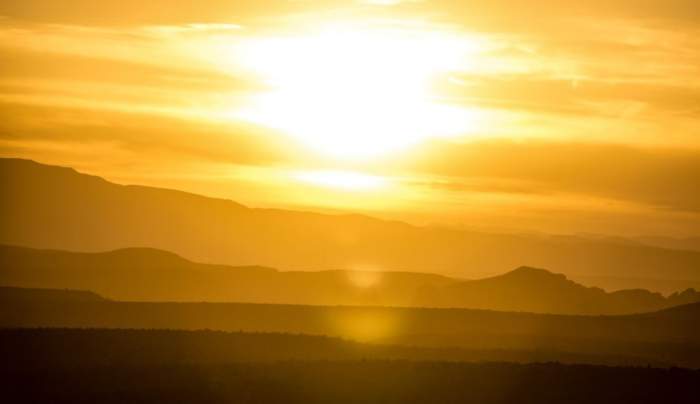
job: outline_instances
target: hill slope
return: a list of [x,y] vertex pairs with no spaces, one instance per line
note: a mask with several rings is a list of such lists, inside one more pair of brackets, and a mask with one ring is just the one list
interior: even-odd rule
[[370,267],[388,270],[424,271],[472,277],[503,272],[522,265],[546,268],[572,276],[579,275],[638,279],[635,287],[653,288],[658,284],[655,279],[685,280],[688,287],[700,282],[700,252],[672,250],[648,246],[566,237],[547,237],[489,234],[434,228],[426,228],[354,215],[328,215],[292,211],[248,208],[232,201],[209,198],[177,191],[147,187],[117,185],[97,177],[81,174],[71,169],[44,165],[27,160],[0,159],[0,184],[4,196],[0,200],[0,243],[80,251],[102,251],[130,247],[151,247],[172,251],[193,260],[238,265],[261,265],[287,269],[314,269]]
[[19,302],[38,302],[42,303],[51,302],[93,302],[106,301],[100,296],[90,291],[74,290],[64,290],[36,288],[28,288],[6,287],[0,286],[0,302],[8,304]]
[[700,294],[692,289],[669,297],[643,290],[627,290],[607,293],[601,289],[584,287],[556,274],[543,270],[523,267],[498,277],[469,281],[464,281],[432,274],[401,272],[365,272],[336,270],[312,272],[290,271],[284,272],[262,267],[234,267],[194,263],[168,252],[153,249],[133,248],[101,253],[80,253],[0,245],[0,286],[90,290],[113,299],[139,301],[179,301],[244,302],[331,305],[369,305],[479,308],[496,310],[575,314],[619,314],[651,311],[700,300]]
[[133,248],[101,253],[80,253],[51,250],[42,250],[0,245],[0,285],[22,287],[91,290],[112,299],[142,301],[187,301],[283,303],[333,305],[396,305],[403,306],[415,304],[416,291],[425,286],[438,286],[455,281],[450,278],[432,274],[397,272],[377,273],[335,270],[314,272],[289,271],[283,272],[264,267],[235,267],[194,263],[168,252],[153,249]]
[[617,314],[654,311],[667,307],[700,301],[700,293],[691,288],[681,293],[675,293],[666,298],[660,294],[641,289],[621,290],[610,293],[596,287],[585,287],[568,279],[562,274],[555,274],[543,269],[521,267],[502,275],[485,279],[457,282],[438,288],[425,288],[417,303],[435,307],[464,307],[496,310],[550,313]]

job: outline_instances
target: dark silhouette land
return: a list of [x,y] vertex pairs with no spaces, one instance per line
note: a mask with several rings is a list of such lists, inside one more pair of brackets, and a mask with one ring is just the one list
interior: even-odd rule
[[452,403],[474,402],[485,403],[515,402],[520,403],[621,403],[696,402],[700,371],[676,368],[616,367],[546,363],[525,364],[446,361],[421,360],[421,349],[362,346],[327,338],[272,334],[227,334],[211,332],[100,330],[0,330],[0,351],[5,359],[0,366],[0,384],[6,397],[16,397],[19,401],[67,403],[86,402],[179,402],[216,403],[221,402],[264,403],[425,403],[429,402]]
[[[10,328],[63,327],[77,328],[210,330],[300,334],[339,337],[357,341],[438,349],[458,349],[460,354],[436,355],[432,359],[503,360],[523,362],[548,361],[618,365],[640,365],[700,367],[700,330],[697,319],[700,314],[700,303],[676,307],[653,313],[619,316],[571,316],[459,309],[281,305],[268,304],[216,303],[152,303],[122,302],[98,299],[75,299],[81,292],[69,291],[38,292],[34,290],[0,288],[0,327]],[[40,298],[50,294],[55,296],[51,299]],[[65,296],[64,300],[57,298],[62,292]]]

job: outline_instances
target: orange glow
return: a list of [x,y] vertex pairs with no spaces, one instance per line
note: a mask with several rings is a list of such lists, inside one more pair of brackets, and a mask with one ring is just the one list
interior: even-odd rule
[[387,185],[388,180],[382,177],[365,174],[357,172],[347,171],[303,171],[294,174],[293,177],[299,181],[319,186],[349,190],[367,190],[380,188]]
[[432,88],[435,81],[469,62],[468,57],[482,50],[484,45],[475,39],[458,36],[448,32],[393,28],[382,29],[365,27],[361,24],[336,24],[309,34],[250,39],[243,47],[243,62],[269,86],[269,90],[253,96],[249,106],[237,113],[244,119],[277,129],[298,139],[312,149],[335,158],[350,159],[374,157],[411,146],[426,138],[434,136],[452,136],[473,131],[479,118],[475,111],[441,101]]

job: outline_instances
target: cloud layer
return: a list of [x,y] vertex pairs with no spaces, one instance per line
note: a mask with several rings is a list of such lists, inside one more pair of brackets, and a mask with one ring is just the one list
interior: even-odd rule
[[[475,1],[366,2],[344,1],[126,1],[110,2],[28,0],[0,4],[0,154],[73,166],[120,181],[164,185],[238,199],[253,205],[324,208],[381,209],[377,214],[426,221],[519,227],[547,231],[649,232],[694,235],[700,223],[700,62],[700,8],[691,0],[651,1]],[[448,140],[431,140],[380,161],[342,162],[314,153],[281,132],[238,119],[236,114],[252,96],[266,89],[267,84],[241,63],[241,50],[248,41],[306,31],[334,20],[361,22],[367,26],[412,32],[445,32],[477,48],[464,63],[431,82],[436,98],[479,117],[472,131]],[[289,183],[287,172],[302,169],[360,170],[386,177],[391,189],[362,196],[311,189]],[[348,126],[353,116],[349,114],[337,124]]]

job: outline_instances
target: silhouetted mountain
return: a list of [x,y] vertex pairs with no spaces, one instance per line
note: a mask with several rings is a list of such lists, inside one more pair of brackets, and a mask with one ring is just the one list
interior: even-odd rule
[[78,253],[50,250],[38,250],[20,247],[0,246],[0,285],[29,287],[87,289],[113,299],[143,301],[237,301],[248,302],[345,305],[413,305],[418,289],[427,285],[436,286],[455,281],[446,277],[430,274],[394,272],[380,273],[335,270],[315,272],[282,272],[269,268],[252,266],[238,267],[193,263],[174,254],[159,250],[142,248],[131,248],[102,253]]
[[633,239],[643,244],[661,247],[670,249],[685,250],[700,251],[700,237],[674,238],[670,237],[650,236],[644,236]]
[[700,293],[690,290],[667,297],[644,290],[618,291],[609,294],[598,288],[588,288],[567,280],[565,276],[543,270],[523,267],[497,277],[471,281],[464,281],[432,274],[400,272],[325,271],[313,272],[290,271],[284,272],[262,267],[234,267],[193,263],[171,253],[153,249],[133,248],[101,253],[79,253],[8,246],[0,246],[0,285],[28,287],[90,290],[113,299],[139,301],[175,301],[246,302],[333,305],[374,305],[481,308],[497,310],[581,314],[610,314],[644,312],[700,300]]
[[370,267],[386,270],[426,271],[472,277],[503,272],[522,265],[547,268],[572,276],[597,276],[602,283],[608,277],[637,279],[634,287],[659,288],[658,279],[682,280],[688,287],[700,282],[700,252],[671,250],[647,246],[568,237],[546,237],[479,233],[437,228],[427,228],[355,215],[331,215],[271,209],[252,209],[231,201],[204,197],[183,192],[140,186],[122,186],[66,168],[48,166],[26,160],[0,159],[0,182],[4,196],[0,200],[0,243],[81,251],[102,251],[135,246],[169,250],[193,260],[239,265],[261,265],[287,269],[313,269]]
[[104,301],[105,299],[98,295],[90,291],[74,290],[41,289],[31,288],[4,287],[0,286],[0,302],[11,303],[15,303],[19,301],[34,302],[87,302]]
[[608,293],[598,287],[586,287],[569,280],[563,274],[555,274],[545,270],[527,267],[521,267],[506,274],[486,279],[456,282],[441,288],[426,288],[418,302],[425,305],[443,307],[464,307],[511,311],[519,311],[544,313],[617,314],[653,311],[665,307],[700,301],[700,294],[693,289],[689,289],[681,293],[675,293],[667,298],[658,293],[654,293],[646,290],[624,290]]
[[[663,310],[657,312],[640,314],[636,317],[644,319],[644,321],[650,321],[655,323],[657,327],[661,327],[667,329],[674,329],[680,334],[684,334],[689,336],[696,335],[700,335],[700,322],[697,320],[700,319],[700,302],[687,304],[673,307]],[[697,338],[689,337],[686,341],[697,341]]]

